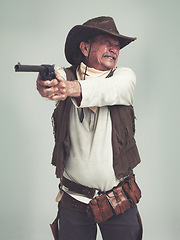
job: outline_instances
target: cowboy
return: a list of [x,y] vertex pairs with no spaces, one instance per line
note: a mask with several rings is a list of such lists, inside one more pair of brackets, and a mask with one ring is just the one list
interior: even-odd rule
[[135,119],[133,107],[133,93],[136,82],[135,73],[129,68],[116,66],[120,50],[137,39],[120,34],[117,29],[113,18],[101,16],[89,20],[83,24],[73,27],[68,34],[65,45],[65,57],[72,67],[66,68],[55,68],[56,79],[49,81],[42,81],[39,76],[37,80],[37,89],[42,96],[58,102],[53,114],[55,145],[53,152],[52,163],[56,168],[56,175],[60,180],[60,191],[57,197],[59,203],[58,222],[59,228],[58,233],[59,239],[78,240],[96,240],[97,225],[98,223],[103,240],[133,240],[142,239],[142,230],[140,226],[140,220],[137,208],[137,204],[141,196],[141,192],[135,181],[133,170],[140,162],[140,158],[134,137],[135,131]]

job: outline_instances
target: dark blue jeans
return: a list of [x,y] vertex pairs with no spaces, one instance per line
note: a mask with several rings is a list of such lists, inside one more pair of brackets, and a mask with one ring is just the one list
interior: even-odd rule
[[[59,240],[95,240],[97,232],[97,226],[94,220],[88,217],[87,215],[67,209],[61,208],[59,215]],[[138,219],[137,214],[137,206],[129,209],[121,215],[114,216],[106,221],[98,224],[102,235],[102,240],[139,240],[139,236],[141,229]]]

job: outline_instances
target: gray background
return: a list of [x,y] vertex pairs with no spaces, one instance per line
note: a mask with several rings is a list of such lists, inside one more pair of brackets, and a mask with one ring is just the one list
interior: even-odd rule
[[[179,156],[179,124],[180,120],[179,103],[179,62],[180,52],[179,43],[180,33],[179,0],[164,1],[162,0],[140,1],[132,0],[123,1],[119,0],[104,1],[100,0],[83,1],[79,0],[60,1],[54,0],[49,1],[41,0],[0,0],[0,24],[1,42],[0,46],[1,76],[1,131],[0,214],[0,240],[48,240],[53,239],[48,225],[54,218],[56,214],[56,207],[55,199],[58,188],[58,179],[55,178],[54,169],[50,164],[53,142],[53,137],[51,125],[51,114],[54,108],[54,102],[42,99],[36,90],[35,82],[37,74],[33,73],[15,73],[13,67],[19,61],[23,64],[40,64],[45,63],[68,66],[64,54],[64,44],[67,33],[74,25],[83,23],[90,18],[102,15],[109,15],[114,18],[120,32],[131,36],[135,36],[139,39],[120,52],[118,65],[131,67],[137,75],[137,85],[135,91],[135,99],[134,103],[137,118],[136,127],[136,137],[142,161],[135,171],[137,180],[142,190],[143,196],[139,206],[144,225],[144,240],[161,240],[178,239],[180,222],[179,217]],[[99,233],[97,239],[101,239]]]

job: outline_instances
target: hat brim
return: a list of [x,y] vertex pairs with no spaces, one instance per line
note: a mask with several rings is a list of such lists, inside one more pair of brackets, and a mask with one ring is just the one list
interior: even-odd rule
[[65,45],[65,55],[68,62],[73,65],[75,64],[79,64],[80,63],[78,59],[77,55],[81,55],[80,49],[79,48],[79,44],[83,41],[85,41],[99,34],[108,34],[110,35],[118,38],[120,43],[120,49],[124,48],[126,46],[136,39],[136,37],[130,37],[116,33],[104,30],[99,29],[99,28],[87,26],[78,25],[74,27],[73,27],[68,34]]

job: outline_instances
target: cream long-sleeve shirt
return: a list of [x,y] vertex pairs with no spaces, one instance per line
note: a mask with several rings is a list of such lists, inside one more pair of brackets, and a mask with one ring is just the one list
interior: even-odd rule
[[[71,145],[70,154],[65,167],[64,176],[74,182],[103,191],[108,191],[118,184],[118,180],[116,178],[113,167],[113,156],[111,139],[112,133],[112,125],[109,111],[107,106],[112,105],[132,105],[133,101],[133,93],[136,82],[136,78],[134,72],[129,68],[120,67],[115,70],[112,77],[106,78],[110,71],[101,71],[90,68],[87,69],[86,80],[81,80],[84,78],[85,66],[82,62],[80,66],[76,71],[79,83],[80,83],[82,92],[82,100],[80,106],[77,106],[75,99],[72,99],[73,104],[70,113],[70,133]],[[88,203],[89,199],[70,192],[64,187],[65,191],[77,199],[84,202]],[[81,110],[83,107],[84,115],[84,119],[82,123],[80,122],[79,117]],[[66,75],[60,67],[59,71],[65,78]],[[90,107],[97,107],[94,113],[94,108],[91,111]]]

